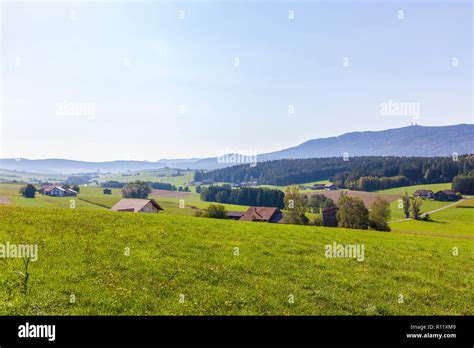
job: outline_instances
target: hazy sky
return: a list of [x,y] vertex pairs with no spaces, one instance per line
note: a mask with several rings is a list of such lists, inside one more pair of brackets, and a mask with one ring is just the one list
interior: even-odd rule
[[[413,122],[423,125],[443,125],[473,122],[472,68],[473,62],[472,1],[302,1],[283,2],[229,1],[135,2],[129,1],[17,3],[3,1],[1,20],[1,44],[2,92],[0,157],[47,158],[63,158],[94,161],[122,159],[153,160],[172,158],[216,156],[224,151],[268,152],[295,145],[313,138],[333,136],[352,131],[377,130],[406,126]],[[381,104],[396,106],[408,105],[416,107],[399,113],[393,108],[388,114],[381,112]]]

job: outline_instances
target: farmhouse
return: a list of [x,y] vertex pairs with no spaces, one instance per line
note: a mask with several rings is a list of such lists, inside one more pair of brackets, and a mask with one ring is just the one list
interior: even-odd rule
[[416,190],[414,194],[415,197],[419,197],[423,199],[433,199],[434,195],[432,190]]
[[337,215],[338,208],[337,206],[333,206],[331,207],[324,208],[321,210],[322,214],[322,225],[326,227],[336,227],[338,226]]
[[164,210],[160,206],[155,200],[151,199],[122,199],[114,205],[111,209],[112,211],[135,212],[153,213],[157,213],[161,210]]
[[230,211],[226,213],[228,214],[227,215],[228,219],[234,220],[238,220],[246,213],[242,212]]
[[305,186],[303,187],[304,189],[319,190],[337,190],[337,186],[333,184],[314,184],[316,185],[309,186]]
[[106,187],[103,191],[103,194],[112,194],[112,190],[107,188]]
[[456,193],[451,190],[443,190],[436,192],[434,195],[434,199],[438,201],[455,201],[459,199],[459,198],[456,194]]
[[60,197],[64,197],[66,194],[66,190],[59,186],[52,186],[44,189],[44,194],[50,196]]
[[319,184],[311,186],[310,186],[307,188],[314,190],[323,190],[325,189],[325,185],[323,184]]
[[70,189],[64,189],[63,187],[55,185],[51,185],[47,184],[48,185],[43,185],[39,192],[45,195],[57,197],[72,196],[77,196],[77,191]]
[[281,211],[277,208],[271,207],[249,207],[247,211],[239,220],[242,221],[251,221],[264,222],[279,223],[283,223],[283,215]]

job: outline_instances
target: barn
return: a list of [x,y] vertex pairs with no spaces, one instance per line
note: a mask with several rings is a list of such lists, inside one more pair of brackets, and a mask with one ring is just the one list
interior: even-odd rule
[[155,200],[151,199],[122,199],[114,205],[111,209],[112,211],[133,212],[153,213],[157,213],[161,210],[164,210],[160,206]]
[[256,221],[261,222],[280,223],[284,223],[283,216],[282,212],[278,208],[270,207],[249,207],[247,211],[239,220],[242,221]]

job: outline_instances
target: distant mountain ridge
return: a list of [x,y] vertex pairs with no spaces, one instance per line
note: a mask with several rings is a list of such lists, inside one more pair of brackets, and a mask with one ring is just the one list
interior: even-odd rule
[[[279,151],[257,155],[258,162],[272,160],[298,158],[341,157],[346,153],[350,156],[418,156],[423,157],[450,156],[454,153],[463,154],[474,154],[474,124],[460,124],[449,126],[411,126],[380,131],[349,132],[339,136],[309,140],[297,146]],[[29,160],[25,159],[0,159],[0,168],[5,169],[48,174],[65,174],[91,172],[115,172],[136,171],[169,167],[185,169],[202,169],[209,170],[231,166],[240,163],[224,163],[215,157],[200,159],[196,158],[184,159],[165,159],[154,162],[144,161],[131,161],[123,160],[100,162],[93,162],[58,159]]]
[[294,158],[342,157],[345,152],[350,156],[397,156],[420,157],[450,156],[454,153],[463,154],[474,154],[474,125],[468,124],[433,127],[417,125],[379,131],[353,132],[334,137],[310,140],[294,147],[257,156],[259,161]]

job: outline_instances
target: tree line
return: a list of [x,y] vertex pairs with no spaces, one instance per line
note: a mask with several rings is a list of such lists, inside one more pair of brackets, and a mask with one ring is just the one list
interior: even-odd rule
[[[174,185],[168,183],[154,182],[143,182],[145,183],[153,189],[159,189],[161,190],[190,192],[190,191],[189,187],[185,186],[184,188],[181,186],[178,188]],[[115,181],[107,181],[103,183],[102,182],[101,187],[112,188],[123,188],[129,184],[130,183],[126,183]],[[139,181],[135,181],[135,183],[144,181]]]
[[241,205],[256,206],[261,206],[283,208],[284,206],[284,193],[279,190],[264,188],[245,187],[232,189],[231,185],[223,185],[219,186],[215,185],[201,188],[200,196],[203,201]]
[[208,179],[219,182],[225,182],[238,183],[244,181],[257,181],[261,184],[269,184],[283,186],[321,180],[329,179],[339,187],[357,190],[374,190],[418,184],[426,184],[446,182],[452,181],[456,175],[474,175],[474,155],[463,155],[455,157],[395,157],[391,156],[353,157],[346,161],[342,158],[336,157],[330,158],[288,159],[260,162],[256,166],[240,165],[219,169],[207,172],[196,172],[195,177],[201,180]]

